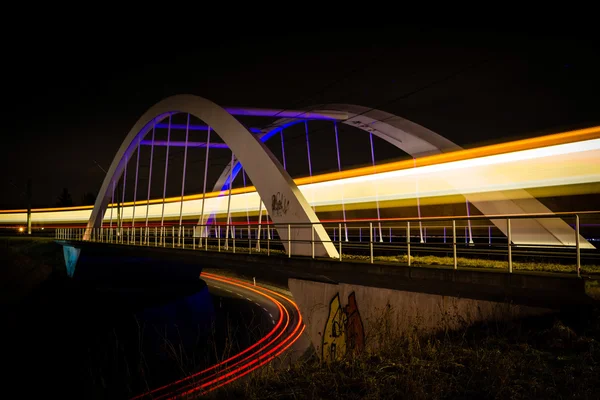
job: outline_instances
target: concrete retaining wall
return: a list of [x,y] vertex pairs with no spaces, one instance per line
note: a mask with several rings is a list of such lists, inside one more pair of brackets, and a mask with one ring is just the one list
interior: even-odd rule
[[294,279],[289,279],[289,287],[307,325],[307,332],[316,351],[326,361],[339,357],[349,351],[373,350],[385,339],[384,335],[411,335],[458,329],[481,321],[504,320],[518,317],[550,313],[551,309],[472,299],[340,283],[336,284]]

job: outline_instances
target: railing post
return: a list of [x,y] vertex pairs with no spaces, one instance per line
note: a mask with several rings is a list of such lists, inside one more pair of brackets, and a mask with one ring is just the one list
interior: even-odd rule
[[581,270],[580,249],[580,219],[578,214],[577,213],[575,217],[576,245],[576,258],[577,276],[581,278]]
[[406,235],[407,251],[407,264],[410,268],[411,264],[411,260],[410,243],[410,221],[407,221],[407,226],[406,231],[407,231]]
[[174,224],[172,227],[172,248],[175,248],[175,241],[174,228]]
[[[205,251],[208,251],[208,239],[210,232],[208,225],[206,227],[206,232],[207,236],[204,239],[205,247]],[[203,229],[205,229],[203,224]],[[204,231],[205,230],[201,231],[204,232]],[[202,236],[199,237],[202,238]]]
[[221,250],[221,243],[220,232],[221,228],[220,230],[221,225],[218,225],[217,228],[218,247],[218,252],[222,251]]
[[456,226],[456,221],[452,219],[452,229],[453,257],[453,267],[456,271],[457,269],[457,247]]
[[512,254],[512,241],[511,226],[511,222],[510,218],[507,218],[507,225],[508,255],[508,265],[509,273],[512,273],[513,269]]
[[269,229],[269,225],[267,225],[267,256],[270,256],[270,245],[271,235]]
[[291,226],[288,222],[287,228],[288,232],[288,258],[291,258]]
[[237,252],[236,251],[236,239],[234,227],[232,224],[229,228],[230,232],[232,232],[232,239],[233,253]]
[[248,222],[247,226],[248,230],[248,244],[249,252],[251,255],[252,251],[251,236],[251,226]]
[[339,223],[338,226],[338,233],[339,231],[338,237],[339,255],[339,261],[342,261],[342,241],[341,236],[342,238],[341,229],[341,223]]
[[180,225],[181,239],[182,248],[185,248],[185,227]]
[[315,257],[315,243],[314,230],[314,226],[311,222],[311,237],[312,255],[313,260]]
[[[259,223],[256,231],[257,237],[257,245],[256,243],[257,252],[259,252],[261,251],[260,244],[261,227],[262,227],[261,223]],[[261,204],[262,206],[262,203]]]
[[373,254],[373,226],[372,222],[369,222],[369,242],[370,260],[371,265],[373,262],[374,257]]

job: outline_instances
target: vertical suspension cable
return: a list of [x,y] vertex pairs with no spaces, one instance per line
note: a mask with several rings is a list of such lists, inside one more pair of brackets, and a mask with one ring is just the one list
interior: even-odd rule
[[[248,203],[246,203],[246,210],[248,229],[247,228],[248,233],[248,237],[250,240],[251,236],[251,231],[249,219],[249,210]],[[246,187],[246,175],[245,170],[242,165],[243,186],[245,189]]]
[[466,207],[467,215],[469,218],[467,219],[468,227],[469,244],[473,244],[472,231],[470,216],[470,208],[468,199],[464,199],[466,200]]
[[111,240],[112,238],[112,226],[113,216],[114,202],[115,182],[113,177],[112,186],[113,186],[111,198],[110,220],[109,227],[109,236]]
[[[379,241],[383,243],[382,230],[380,219],[380,212],[378,196],[378,188],[376,185],[376,203],[377,213],[379,232]],[[372,132],[369,132],[370,142],[371,154],[372,162],[372,166],[375,167],[374,147],[373,140],[373,136]]]
[[135,180],[134,187],[133,212],[132,210],[132,230],[134,229],[135,225],[135,216],[136,204],[137,196],[138,176],[139,164],[141,145],[140,147],[141,141],[141,134],[138,139],[137,151],[136,164]]
[[184,156],[184,160],[183,171],[181,191],[180,211],[179,222],[179,237],[181,237],[182,221],[182,216],[183,202],[185,186],[186,170],[187,160],[188,144],[190,117],[189,112],[187,117],[186,134],[185,139]]
[[151,188],[152,169],[153,161],[153,155],[155,135],[155,129],[156,121],[154,121],[153,124],[152,134],[151,149],[149,169],[148,186],[147,191],[146,214],[145,219],[145,223],[146,229],[148,228],[149,212],[149,204]]
[[128,158],[126,154],[125,159],[125,164],[123,178],[123,190],[122,194],[120,223],[121,225],[121,238],[123,238],[123,230],[124,210],[125,197],[126,187],[126,178],[127,174]]
[[287,170],[286,165],[285,149],[284,144],[284,142],[283,127],[280,131],[281,142],[282,152],[282,157],[284,170]]
[[272,239],[272,234],[271,236],[272,231],[270,226],[272,222],[272,220],[270,217],[268,210],[265,205],[265,209],[266,225],[267,223],[266,229],[267,239],[270,240]]
[[[420,239],[420,243],[424,243],[423,234],[422,224],[421,217],[420,202],[418,190],[419,190],[418,183],[418,178],[415,173],[415,187],[418,212],[419,223]],[[413,156],[413,165],[415,169],[416,167],[416,160]]]
[[[335,122],[334,120],[334,125],[336,145],[337,159],[338,167],[338,171],[341,172],[340,150],[339,149],[338,129],[336,120]],[[344,224],[345,236],[345,240],[347,243],[348,239],[348,230],[346,222],[346,216],[344,198],[344,187],[342,184],[342,207]],[[341,235],[341,231],[339,234]]]
[[[309,176],[312,178],[312,165],[310,149],[309,137],[308,128],[308,123],[309,122],[305,121],[305,132],[306,138],[307,154],[309,170]],[[315,189],[311,190],[311,203],[314,204],[314,190]],[[316,206],[311,206],[311,207],[316,213]],[[312,183],[312,179],[311,180]]]
[[[206,146],[204,175],[203,186],[202,204],[201,209],[201,216],[200,220],[202,225],[204,225],[204,220],[205,200],[206,192],[207,178],[208,162],[209,158],[210,138],[211,128],[209,125],[208,129]],[[201,239],[205,235],[207,230],[205,226],[201,226],[201,230],[200,237]]]
[[258,224],[256,238],[257,242],[256,244],[256,248],[259,252],[260,250],[261,228],[262,220],[263,209],[262,207],[263,203],[259,195],[259,207]]
[[[230,164],[231,166],[229,174],[229,188],[227,208],[227,215],[225,243],[225,247],[227,250],[228,246],[228,240],[231,221],[230,208],[232,188],[233,178],[234,158],[234,154],[232,149],[231,154],[231,162]],[[232,237],[232,239],[234,234],[236,233],[233,233]],[[233,232],[233,228],[232,231]]]
[[164,227],[164,213],[166,193],[166,189],[168,172],[169,148],[170,142],[171,120],[171,115],[169,115],[167,138],[166,154],[165,163],[165,169],[163,183],[163,193],[161,217],[161,230],[164,230],[163,225]]
[[308,123],[309,122],[305,121],[305,128],[306,142],[307,152],[309,171],[309,176],[312,177],[312,167],[311,160],[310,147],[308,129]]

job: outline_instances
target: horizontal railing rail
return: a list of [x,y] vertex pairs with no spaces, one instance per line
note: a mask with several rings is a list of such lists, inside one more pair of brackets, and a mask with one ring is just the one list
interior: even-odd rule
[[[209,224],[149,226],[105,226],[89,230],[89,241],[94,242],[147,246],[239,252],[271,255],[284,254],[290,257],[295,256],[294,247],[302,244],[311,246],[311,254],[302,254],[316,259],[315,247],[319,244],[329,243],[334,246],[339,254],[337,258],[341,261],[347,258],[362,259],[371,263],[390,257],[397,261],[403,260],[411,267],[413,255],[426,253],[451,254],[453,269],[458,269],[459,252],[475,255],[506,257],[506,272],[512,273],[514,268],[514,257],[536,257],[540,258],[561,257],[574,258],[573,269],[581,277],[581,259],[582,251],[580,243],[581,217],[600,216],[600,211],[561,212],[560,213],[441,217],[373,219],[319,222],[311,224],[301,223],[216,222]],[[574,232],[573,244],[565,244],[513,243],[511,221],[522,219],[539,219],[560,218],[573,220]],[[56,228],[54,237],[61,240],[83,241],[87,228]],[[315,234],[315,225],[321,225],[329,235],[329,240],[319,240]],[[291,233],[310,229],[311,234],[304,239],[293,239]],[[505,221],[506,235],[492,223],[499,220]],[[279,234],[278,230],[286,232],[284,240]],[[471,223],[486,220],[487,224]]]

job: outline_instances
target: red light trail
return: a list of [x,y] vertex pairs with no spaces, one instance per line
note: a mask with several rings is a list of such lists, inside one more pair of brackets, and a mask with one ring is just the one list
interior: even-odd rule
[[279,314],[278,320],[269,332],[257,342],[244,350],[217,364],[166,385],[136,396],[130,400],[153,399],[172,399],[205,394],[232,382],[263,366],[277,357],[293,345],[302,334],[305,328],[298,306],[290,299],[272,290],[259,286],[252,285],[240,280],[202,272],[200,277],[208,282],[218,282],[236,288],[250,291],[272,303],[277,307]]

